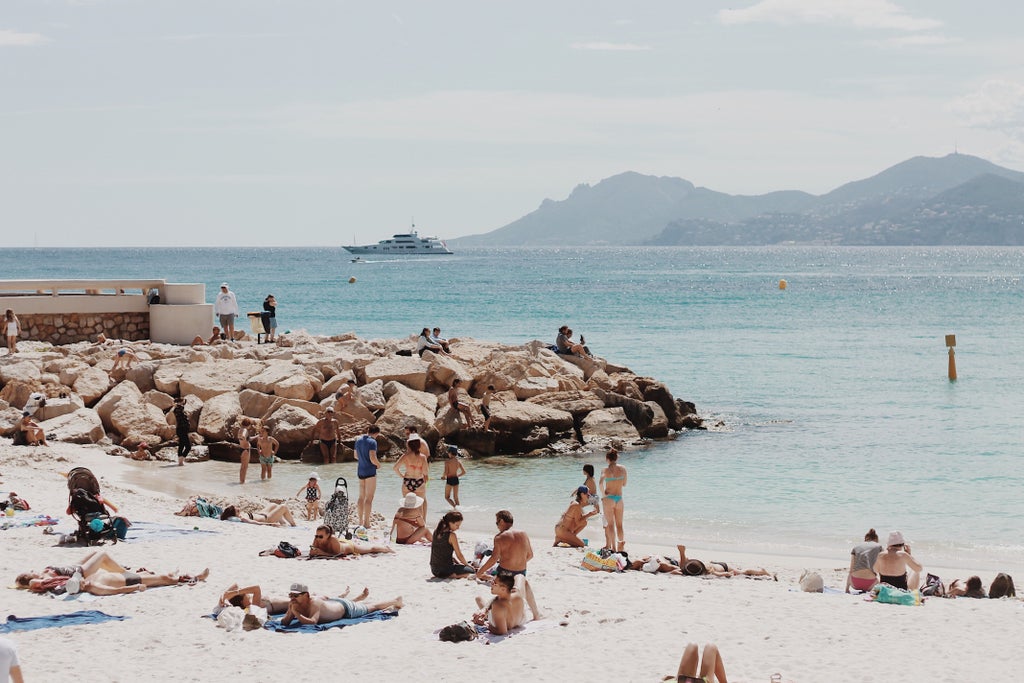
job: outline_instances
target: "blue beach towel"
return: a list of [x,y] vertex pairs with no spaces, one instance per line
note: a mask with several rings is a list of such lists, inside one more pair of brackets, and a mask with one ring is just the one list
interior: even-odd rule
[[212,535],[220,532],[209,530],[200,530],[189,527],[179,527],[166,524],[150,522],[133,522],[131,528],[131,537],[126,541],[146,541],[161,540],[173,538],[197,537],[199,535]]
[[124,616],[115,616],[106,614],[100,611],[92,610],[86,610],[72,613],[46,616],[21,618],[12,615],[8,616],[6,623],[0,624],[0,633],[8,633],[16,631],[29,631],[47,628],[82,625],[102,623],[108,621],[122,621],[128,618]]
[[314,633],[328,630],[332,628],[342,628],[353,625],[377,621],[385,621],[398,616],[398,611],[378,611],[369,613],[362,617],[351,619],[342,619],[315,625],[294,622],[286,626],[281,624],[281,617],[276,617],[265,622],[264,628],[272,631],[294,633]]
[[200,517],[205,517],[218,519],[223,511],[221,507],[210,503],[202,498],[196,498],[196,507]]

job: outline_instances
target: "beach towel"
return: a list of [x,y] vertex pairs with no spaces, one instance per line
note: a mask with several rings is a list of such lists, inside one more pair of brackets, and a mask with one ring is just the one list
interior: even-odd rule
[[122,621],[128,618],[124,616],[115,616],[106,614],[100,611],[92,610],[87,610],[68,614],[21,618],[12,615],[8,617],[6,623],[0,624],[0,633],[8,633],[16,631],[29,631],[47,628],[94,624],[102,623],[108,621]]
[[212,504],[201,498],[196,498],[195,504],[200,517],[205,517],[219,519],[223,509],[219,506]]
[[30,515],[17,514],[13,517],[2,517],[0,523],[0,530],[6,530],[12,528],[18,528],[36,526],[51,526],[59,523],[59,519],[44,514]]
[[379,611],[369,613],[362,617],[351,619],[342,619],[317,625],[303,624],[296,621],[286,626],[281,623],[281,617],[276,617],[267,621],[264,625],[265,629],[279,632],[298,633],[312,633],[359,624],[376,621],[385,621],[398,616],[398,611]]
[[129,542],[163,540],[177,538],[197,537],[201,535],[210,535],[220,533],[216,531],[198,529],[151,522],[133,522],[131,528],[131,538],[125,540]]

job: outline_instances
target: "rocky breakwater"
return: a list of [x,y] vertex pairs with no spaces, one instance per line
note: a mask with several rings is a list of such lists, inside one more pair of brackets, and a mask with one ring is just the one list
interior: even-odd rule
[[[355,399],[337,415],[348,446],[371,423],[381,428],[380,452],[396,454],[404,447],[404,427],[412,424],[434,448],[441,439],[478,455],[554,453],[631,447],[702,425],[693,404],[675,398],[662,383],[599,358],[578,358],[554,354],[540,341],[514,346],[465,338],[451,341],[451,355],[404,356],[396,352],[413,347],[413,340],[361,340],[350,334],[323,338],[299,333],[282,336],[276,344],[228,343],[192,348],[136,341],[130,345],[139,360],[129,369],[112,370],[120,345],[79,343],[59,347],[20,345],[24,352],[0,357],[0,435],[11,436],[33,391],[48,397],[34,416],[51,439],[79,443],[103,443],[133,449],[145,442],[153,452],[173,444],[175,431],[172,399],[184,396],[192,442],[209,446],[213,457],[235,459],[240,451],[233,441],[244,416],[264,422],[281,444],[280,456],[298,457],[305,451],[320,457],[311,442],[320,412],[335,403],[337,391],[351,380],[356,382]],[[473,426],[461,424],[446,395],[455,378],[461,379],[462,401],[472,406]],[[479,397],[492,385],[490,430],[484,430]]]

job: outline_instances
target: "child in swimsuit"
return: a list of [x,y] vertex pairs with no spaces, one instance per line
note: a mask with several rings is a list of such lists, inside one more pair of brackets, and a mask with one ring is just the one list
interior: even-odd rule
[[299,489],[295,497],[301,498],[304,490],[305,491],[306,509],[306,519],[313,522],[319,518],[320,510],[319,502],[322,494],[319,484],[319,474],[315,472],[310,475],[308,482],[305,487]]
[[451,505],[454,510],[460,505],[458,494],[460,482],[459,477],[467,472],[458,457],[458,448],[455,446],[448,446],[448,458],[445,462],[444,476],[446,480],[445,493],[445,500]]
[[259,435],[256,441],[257,450],[261,467],[261,481],[272,479],[272,469],[279,446],[279,442],[269,435],[269,428],[262,424],[259,429]]

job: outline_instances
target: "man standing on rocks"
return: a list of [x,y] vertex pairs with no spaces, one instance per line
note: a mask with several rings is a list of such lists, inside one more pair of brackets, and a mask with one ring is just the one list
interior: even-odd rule
[[541,618],[529,582],[525,580],[528,561],[533,558],[532,546],[526,532],[512,529],[514,519],[511,512],[507,510],[502,510],[496,513],[496,522],[499,532],[494,538],[492,556],[478,569],[477,578],[486,579],[488,570],[497,562],[496,575],[512,577],[523,576],[523,594],[535,620]]
[[340,425],[335,418],[334,407],[328,407],[314,427],[313,438],[318,441],[323,464],[334,463],[337,461],[337,441],[338,443]]
[[369,426],[365,433],[355,440],[354,447],[358,463],[357,474],[359,481],[359,495],[357,503],[357,514],[360,526],[370,528],[372,520],[372,505],[375,494],[377,470],[381,466],[377,456],[378,445],[376,438],[380,431],[378,426]]
[[190,426],[188,417],[186,413],[186,401],[184,397],[175,398],[173,409],[173,413],[175,420],[175,428],[178,441],[177,447],[178,451],[178,466],[183,466],[185,462],[185,458],[189,455],[192,446],[189,436],[189,430]]
[[215,300],[214,309],[214,314],[219,317],[220,326],[223,330],[228,341],[234,341],[235,325],[235,320],[239,312],[236,296],[229,289],[228,282],[223,282],[220,287],[220,290]]

